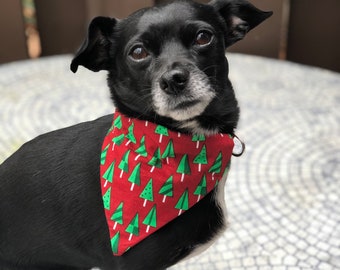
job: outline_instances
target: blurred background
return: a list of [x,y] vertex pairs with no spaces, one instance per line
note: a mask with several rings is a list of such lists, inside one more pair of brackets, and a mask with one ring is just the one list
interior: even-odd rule
[[[85,35],[87,26],[91,19],[96,16],[110,16],[118,18],[124,18],[132,12],[140,8],[168,1],[166,0],[71,0],[0,0],[0,34],[1,38],[0,57],[0,63],[52,55],[74,53],[81,43]],[[274,16],[268,21],[260,26],[236,46],[229,49],[229,51],[257,55],[285,60],[321,67],[340,72],[340,17],[338,13],[340,9],[340,0],[327,0],[323,1],[313,0],[252,0],[251,2],[261,9],[274,11]]]

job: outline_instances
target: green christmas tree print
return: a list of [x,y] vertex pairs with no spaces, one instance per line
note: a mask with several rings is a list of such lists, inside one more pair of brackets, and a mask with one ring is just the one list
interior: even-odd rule
[[174,158],[175,156],[173,143],[172,138],[167,145],[165,150],[161,157],[164,159],[165,157],[168,165],[169,163],[169,158]]
[[144,135],[141,139],[140,144],[140,146],[135,152],[138,154],[135,159],[136,161],[140,156],[147,157],[148,154],[147,153],[145,143],[145,137]]
[[154,199],[153,194],[153,189],[152,180],[151,178],[141,193],[139,197],[143,199],[144,199],[143,207],[145,207],[147,201],[151,201],[151,203]]
[[186,153],[182,158],[180,162],[176,172],[182,174],[181,178],[181,182],[183,182],[184,178],[184,175],[187,174],[191,174],[191,170],[189,164],[188,156]]
[[131,174],[128,179],[128,181],[132,183],[131,188],[130,190],[133,191],[134,185],[140,185],[141,178],[140,177],[140,173],[141,163],[138,163],[134,169],[133,170]]
[[179,213],[178,216],[181,215],[181,214],[183,210],[188,210],[189,208],[189,196],[188,189],[186,189],[179,199],[176,205],[175,206],[176,209],[179,209]]
[[196,146],[197,150],[199,148],[199,144],[201,141],[205,141],[206,138],[205,137],[203,134],[195,134],[194,136],[193,134],[192,141],[195,142],[196,142]]
[[154,172],[153,171],[155,167],[160,168],[162,167],[162,163],[161,159],[160,148],[158,147],[155,151],[152,158],[151,159],[148,163],[152,167],[150,171],[150,172]]
[[143,221],[143,224],[147,226],[146,231],[146,233],[148,233],[150,228],[150,226],[156,228],[157,226],[157,220],[156,205],[154,205]]
[[130,151],[129,149],[124,155],[119,165],[118,166],[119,169],[121,169],[120,178],[122,178],[123,172],[128,172],[128,162]]
[[135,144],[136,143],[136,139],[134,135],[134,123],[132,123],[128,128],[128,135],[127,133],[126,137],[128,140],[128,142],[124,145],[128,146],[127,145],[132,142],[133,143]]
[[214,175],[215,173],[219,173],[221,172],[222,162],[222,154],[220,151],[219,153],[213,164],[209,170],[210,173],[212,173],[212,180],[214,180]]
[[165,127],[161,125],[158,125],[155,130],[155,133],[160,135],[159,139],[159,143],[163,142],[162,141],[162,137],[165,136],[169,136],[168,131],[169,130]]
[[201,165],[204,164],[208,164],[206,148],[206,146],[204,145],[201,150],[200,152],[195,158],[193,162],[193,163],[198,164],[198,170],[200,173],[201,169]]
[[120,236],[120,232],[117,232],[113,238],[111,240],[111,244],[112,252],[116,254],[118,253],[118,249]]
[[100,164],[103,165],[105,164],[107,153],[109,146],[108,144],[101,153],[101,159]]
[[159,194],[164,195],[163,198],[162,202],[165,203],[166,199],[166,197],[173,197],[173,176],[170,176],[160,189]]
[[110,166],[108,168],[104,173],[102,178],[106,180],[104,184],[104,186],[105,188],[108,182],[112,183],[114,172],[114,168],[115,162],[112,162]]
[[115,146],[116,145],[120,146],[124,140],[125,136],[126,135],[122,134],[118,136],[117,136],[112,139],[113,144],[112,146],[112,150],[114,150]]
[[195,192],[194,190],[194,195],[197,195],[198,196],[197,203],[200,200],[201,196],[205,196],[207,193],[207,186],[206,177],[204,174],[200,182],[196,188]]
[[105,209],[110,210],[110,206],[111,190],[111,186],[102,197],[104,206]]
[[119,129],[123,128],[122,127],[122,123],[120,114],[114,121],[113,126]]
[[114,231],[116,228],[117,224],[118,224],[122,225],[123,223],[123,202],[121,202],[118,206],[114,212],[111,217],[111,220],[115,221],[115,223],[113,227]]
[[128,233],[130,233],[129,239],[127,240],[131,241],[133,235],[138,236],[139,234],[139,223],[138,218],[139,220],[138,212],[133,219],[131,221],[127,227],[125,231]]

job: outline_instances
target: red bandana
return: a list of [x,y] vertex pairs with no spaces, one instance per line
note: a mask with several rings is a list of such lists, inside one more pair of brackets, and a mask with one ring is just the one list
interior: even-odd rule
[[163,126],[133,118],[128,118],[116,111],[112,126],[104,140],[102,149],[100,170],[101,178],[101,186],[106,218],[110,234],[111,244],[114,255],[121,255],[130,248],[190,208],[211,191],[218,184],[224,173],[228,170],[234,144],[232,137],[227,134],[219,134],[211,136],[197,135],[188,135],[171,131]]

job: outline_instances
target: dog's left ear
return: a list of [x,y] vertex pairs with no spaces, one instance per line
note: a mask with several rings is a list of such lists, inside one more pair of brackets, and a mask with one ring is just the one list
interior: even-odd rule
[[117,21],[116,19],[107,17],[95,17],[91,22],[88,29],[88,33],[86,38],[80,48],[75,55],[69,68],[75,73],[77,71],[79,64],[93,71],[107,70],[109,66],[109,55],[110,47],[113,43],[109,40],[112,38]]
[[265,12],[260,10],[246,0],[214,0],[209,3],[222,17],[226,24],[227,31],[225,39],[226,41],[226,48],[238,41],[244,38],[245,35],[252,29],[271,16],[274,12]]

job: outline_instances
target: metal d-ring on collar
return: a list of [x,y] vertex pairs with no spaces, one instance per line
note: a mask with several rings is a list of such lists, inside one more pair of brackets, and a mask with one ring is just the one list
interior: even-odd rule
[[242,155],[244,153],[245,149],[245,143],[239,139],[239,137],[237,135],[233,134],[234,147],[233,150],[232,155],[236,157],[238,157]]

